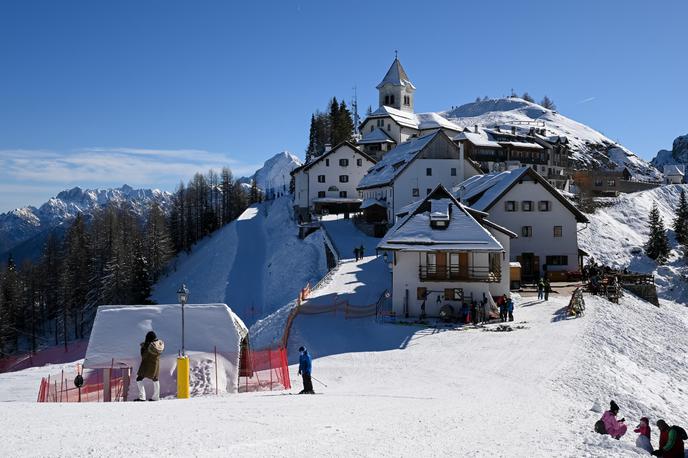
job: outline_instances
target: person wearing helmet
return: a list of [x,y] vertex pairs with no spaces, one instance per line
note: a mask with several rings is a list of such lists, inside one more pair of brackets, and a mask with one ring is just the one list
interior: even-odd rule
[[298,394],[314,394],[314,392],[311,377],[312,364],[311,357],[308,353],[307,349],[302,345],[299,349],[299,369],[298,374],[302,376],[303,384],[303,390]]
[[158,339],[154,331],[150,331],[146,334],[145,341],[140,344],[141,362],[140,366],[138,370],[136,379],[139,395],[136,401],[146,401],[146,396],[143,378],[150,378],[153,382],[153,395],[150,400],[155,401],[159,400],[160,393],[159,374],[159,364],[160,356],[164,349],[164,342]]

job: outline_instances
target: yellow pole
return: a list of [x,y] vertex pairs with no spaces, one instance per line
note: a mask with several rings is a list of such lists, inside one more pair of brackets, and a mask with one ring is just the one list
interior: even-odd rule
[[189,360],[188,356],[179,356],[177,359],[177,397],[180,399],[188,399],[190,396],[190,369]]

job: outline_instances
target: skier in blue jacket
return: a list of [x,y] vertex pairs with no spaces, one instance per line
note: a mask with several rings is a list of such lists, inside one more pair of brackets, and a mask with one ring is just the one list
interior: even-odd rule
[[311,377],[312,364],[311,357],[308,353],[305,347],[301,346],[299,349],[300,356],[299,357],[299,369],[298,374],[302,376],[304,389],[298,394],[314,394],[314,392]]

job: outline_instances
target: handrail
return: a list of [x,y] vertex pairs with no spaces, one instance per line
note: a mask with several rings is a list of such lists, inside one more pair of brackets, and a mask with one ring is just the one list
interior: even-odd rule
[[444,266],[430,265],[421,265],[419,268],[419,276],[421,281],[447,281],[451,280],[466,281],[491,282],[501,282],[501,271],[482,266],[470,266],[448,265]]

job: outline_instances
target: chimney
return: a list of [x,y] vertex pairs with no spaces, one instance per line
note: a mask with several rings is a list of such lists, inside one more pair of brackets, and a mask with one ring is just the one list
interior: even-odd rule
[[476,123],[474,126],[474,132],[477,133],[478,133],[478,126]]
[[511,130],[512,134],[514,134],[515,136],[516,130],[516,126],[511,126]]
[[325,148],[324,152],[329,152],[332,148],[331,144],[325,144]]

